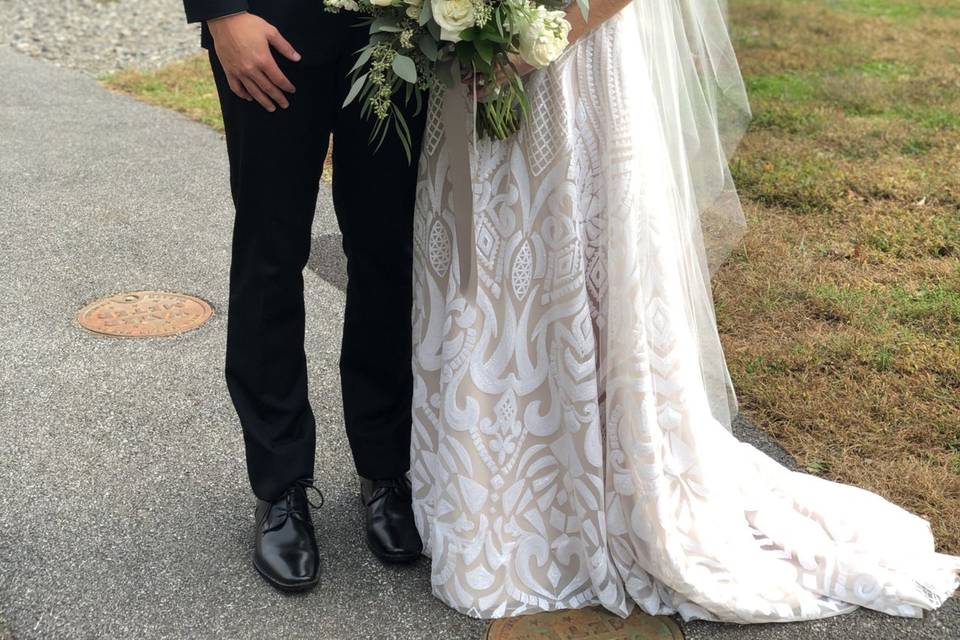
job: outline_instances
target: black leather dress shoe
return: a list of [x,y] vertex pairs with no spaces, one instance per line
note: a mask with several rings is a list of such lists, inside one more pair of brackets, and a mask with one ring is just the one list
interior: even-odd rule
[[383,480],[370,480],[360,477],[361,498],[365,508],[366,542],[371,551],[382,561],[390,563],[406,563],[414,561],[422,552],[422,542],[414,522],[410,481],[405,476]]
[[[258,500],[256,512],[256,536],[254,556],[254,566],[261,575],[274,586],[282,591],[297,592],[312,588],[319,580],[319,555],[310,508],[319,508],[322,504],[322,496],[310,480],[304,479],[296,482],[277,499],[271,502]],[[314,504],[307,496],[307,490],[314,490],[320,497],[320,503]]]

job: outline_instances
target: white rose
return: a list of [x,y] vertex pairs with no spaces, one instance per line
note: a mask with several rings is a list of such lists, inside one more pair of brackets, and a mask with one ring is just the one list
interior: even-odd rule
[[327,11],[334,13],[344,10],[356,12],[360,10],[359,4],[353,0],[323,0]]
[[475,26],[475,14],[472,0],[432,0],[432,12],[434,20],[441,28],[441,39],[453,42],[458,41],[460,32]]
[[423,0],[404,0],[407,5],[406,14],[410,19],[417,20],[421,13]]
[[561,11],[548,11],[542,6],[538,6],[535,14],[520,31],[520,54],[524,61],[536,68],[544,68],[553,62],[561,55],[568,45],[568,38],[571,26],[565,17],[565,13]]
[[441,28],[440,35],[440,40],[442,41],[454,43],[461,41],[460,32],[458,31],[449,31],[445,29]]

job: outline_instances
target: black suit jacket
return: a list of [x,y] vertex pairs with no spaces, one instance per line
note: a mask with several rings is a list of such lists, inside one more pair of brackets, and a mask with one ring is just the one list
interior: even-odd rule
[[243,11],[247,11],[263,18],[278,29],[303,57],[303,62],[307,64],[320,63],[332,59],[340,53],[334,50],[334,38],[327,37],[331,29],[349,28],[358,18],[348,12],[334,14],[324,11],[322,0],[183,0],[188,22],[201,22],[201,46],[212,50],[213,42],[206,24],[207,20]]
[[185,9],[188,22],[199,22],[231,14],[248,10],[249,4],[248,0],[184,0]]

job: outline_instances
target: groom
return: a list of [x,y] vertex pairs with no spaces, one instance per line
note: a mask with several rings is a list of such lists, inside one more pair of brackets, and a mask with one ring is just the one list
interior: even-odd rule
[[[257,501],[254,566],[271,584],[287,592],[309,589],[319,580],[319,558],[307,490],[314,489],[315,421],[308,399],[304,340],[305,320],[302,272],[309,256],[318,187],[331,133],[335,139],[333,154],[333,200],[347,258],[348,281],[340,369],[346,429],[360,481],[360,491],[365,510],[366,542],[373,553],[385,562],[408,562],[419,556],[422,545],[414,524],[408,479],[411,419],[412,216],[415,198],[416,164],[408,162],[398,138],[389,134],[377,152],[369,142],[372,122],[361,115],[359,100],[342,109],[356,52],[367,43],[367,29],[355,27],[356,16],[324,12],[322,0],[184,0],[188,22],[202,22],[202,45],[208,50],[224,118],[232,195],[236,213],[233,230],[225,372],[227,385],[243,429],[248,473]],[[413,159],[418,159],[424,116],[406,113],[414,140]]]

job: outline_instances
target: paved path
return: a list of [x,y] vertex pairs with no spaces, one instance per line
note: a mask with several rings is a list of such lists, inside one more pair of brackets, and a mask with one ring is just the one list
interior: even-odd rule
[[[0,48],[0,266],[0,548],[0,615],[18,640],[71,638],[382,639],[479,640],[485,625],[447,610],[430,596],[427,564],[388,570],[372,559],[360,541],[360,515],[341,418],[336,367],[344,275],[328,194],[324,191],[314,231],[314,251],[305,280],[311,393],[319,428],[317,476],[328,500],[318,519],[324,562],[324,582],[310,595],[284,598],[265,585],[249,567],[252,506],[242,461],[240,432],[222,378],[231,213],[227,189],[224,145],[217,133],[177,116],[101,90],[91,79]],[[161,288],[193,292],[212,302],[218,313],[204,328],[175,338],[130,340],[98,337],[77,328],[73,316],[83,302],[117,290]],[[863,614],[806,625],[774,625],[743,630],[727,625],[696,624],[685,627],[689,639],[914,638],[960,638],[956,601],[919,623]],[[740,425],[743,437],[764,440],[750,425]],[[768,442],[762,448],[786,459]]]
[[[0,357],[0,605],[16,638],[157,638],[478,639],[485,626],[446,609],[430,595],[427,562],[406,569],[388,569],[375,562],[360,541],[361,517],[341,417],[336,367],[343,296],[337,285],[342,262],[317,256],[310,266],[324,277],[305,277],[309,325],[306,345],[320,442],[316,474],[328,500],[317,520],[325,561],[322,585],[305,597],[283,597],[264,584],[249,566],[252,503],[243,466],[241,437],[222,377],[231,215],[224,144],[215,132],[180,117],[103,91],[93,80],[0,48],[0,221]],[[73,316],[81,303],[113,291],[154,287],[192,292],[212,302],[218,313],[200,330],[171,339],[108,339],[77,328]],[[329,204],[321,205],[314,236],[325,254],[336,255]]]

